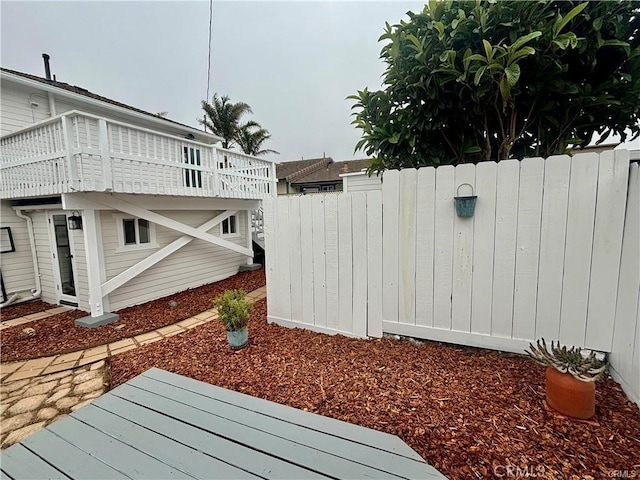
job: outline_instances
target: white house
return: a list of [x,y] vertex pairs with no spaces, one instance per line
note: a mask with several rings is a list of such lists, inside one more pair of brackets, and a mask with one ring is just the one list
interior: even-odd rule
[[0,227],[3,306],[37,297],[49,303],[72,305],[91,313],[78,323],[94,327],[117,319],[113,311],[232,276],[242,267],[253,263],[251,211],[259,208],[261,199],[276,194],[275,166],[272,162],[217,147],[221,138],[52,79],[45,56],[47,79],[7,69],[0,70],[1,92]]

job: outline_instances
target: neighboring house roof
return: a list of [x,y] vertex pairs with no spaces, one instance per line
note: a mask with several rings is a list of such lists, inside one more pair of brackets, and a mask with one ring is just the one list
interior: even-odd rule
[[292,182],[297,180],[319,169],[326,167],[328,164],[333,163],[333,159],[329,157],[323,157],[325,158],[320,158],[305,160],[282,162],[276,165],[276,175],[279,180],[285,180]]
[[611,143],[596,145],[591,145],[580,148],[575,148],[571,150],[571,154],[586,153],[601,153],[607,150],[611,150],[621,144],[618,142],[616,143]]
[[369,159],[363,159],[359,160],[355,160],[338,162],[331,162],[324,167],[313,171],[301,178],[297,179],[292,183],[298,184],[317,183],[341,183],[342,181],[341,174],[357,172],[367,168],[369,163]]
[[129,105],[111,99],[94,93],[84,88],[55,80],[51,80],[22,72],[17,71],[2,67],[0,67],[0,71],[20,77],[29,80],[41,83],[47,86],[56,88],[79,95],[103,102],[108,104],[151,117],[158,120],[199,132],[199,133],[220,139],[218,136],[198,130],[193,127],[171,120]]

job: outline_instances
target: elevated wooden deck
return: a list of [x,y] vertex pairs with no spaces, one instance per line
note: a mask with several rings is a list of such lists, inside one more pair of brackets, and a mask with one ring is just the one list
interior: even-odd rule
[[441,479],[446,478],[397,437],[242,394],[157,369],[151,369],[22,442],[2,452],[0,466],[3,477],[14,479],[37,478],[282,478],[402,478]]
[[22,198],[78,192],[102,192],[252,199],[261,199],[274,195],[277,181],[273,162],[196,141],[74,110],[35,124],[0,138],[0,198]]

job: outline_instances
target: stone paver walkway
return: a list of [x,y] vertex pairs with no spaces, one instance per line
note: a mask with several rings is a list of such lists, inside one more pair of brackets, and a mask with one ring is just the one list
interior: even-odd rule
[[[108,385],[105,359],[132,349],[176,335],[218,318],[216,310],[211,309],[192,317],[150,332],[103,345],[60,355],[10,363],[0,363],[0,447],[5,448],[24,439],[31,434],[72,411],[83,406],[104,393]],[[247,294],[247,299],[253,303],[266,297],[266,285]]]
[[0,408],[1,413],[0,428],[0,448],[5,448],[24,439],[31,434],[70,412],[80,408],[104,393],[108,383],[106,376],[106,366],[104,360],[75,370],[61,372],[30,379],[21,380],[2,385]]
[[60,306],[55,308],[27,315],[13,319],[0,322],[0,331],[8,328],[37,320],[43,319],[67,311],[74,309],[70,307]]

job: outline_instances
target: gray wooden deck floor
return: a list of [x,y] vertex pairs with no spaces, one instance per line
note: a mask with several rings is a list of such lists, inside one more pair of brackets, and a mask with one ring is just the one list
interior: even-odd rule
[[3,478],[17,479],[38,478],[143,478],[158,479],[181,478],[284,478],[299,479],[324,478],[349,479],[370,478],[441,479],[446,478],[427,463],[414,451],[397,437],[235,392],[154,368],[113,390],[100,398],[0,454],[0,467]]

